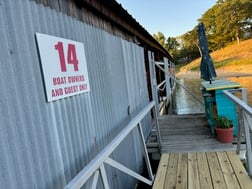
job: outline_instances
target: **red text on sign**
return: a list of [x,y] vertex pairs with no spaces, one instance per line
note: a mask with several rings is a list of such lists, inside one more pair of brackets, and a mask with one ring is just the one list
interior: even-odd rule
[[53,85],[57,85],[66,84],[67,80],[66,82],[66,77],[54,77],[53,80]]
[[82,91],[87,89],[87,84],[83,84],[79,85],[79,90]]
[[78,86],[69,86],[71,87],[66,87],[64,88],[65,94],[68,94],[78,92]]
[[57,89],[53,89],[51,95],[52,97],[61,96],[63,95],[63,89],[61,88]]
[[[68,64],[72,64],[73,65],[74,71],[78,71],[78,61],[76,53],[76,49],[74,44],[68,44],[67,53],[67,62]],[[59,42],[54,46],[57,51],[58,51],[60,63],[61,72],[66,72],[67,70],[67,68],[65,58],[63,43],[61,42]]]
[[68,83],[80,82],[85,80],[84,75],[81,75],[77,76],[68,76]]

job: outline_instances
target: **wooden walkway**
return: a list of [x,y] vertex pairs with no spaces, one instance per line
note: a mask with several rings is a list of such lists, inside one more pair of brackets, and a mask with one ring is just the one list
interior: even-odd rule
[[213,136],[204,115],[166,115],[160,117],[159,120],[161,139],[161,158],[153,187],[153,189],[210,189],[252,189],[252,181],[248,175],[238,156],[235,152],[235,146],[232,144],[225,144],[218,142],[215,136]]
[[235,146],[231,144],[225,144],[218,141],[214,135],[213,137],[204,114],[197,114],[195,115],[170,115],[160,116],[159,121],[160,130],[161,138],[161,153],[174,152],[195,152],[214,151],[235,150]]
[[234,151],[230,151],[228,152],[200,152],[178,153],[162,154],[154,184],[153,189],[252,189],[252,182],[240,160]]

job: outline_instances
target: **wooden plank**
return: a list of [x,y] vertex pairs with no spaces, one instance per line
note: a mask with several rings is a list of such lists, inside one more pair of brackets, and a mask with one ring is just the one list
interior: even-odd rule
[[188,153],[188,189],[200,189],[199,176],[197,161],[197,158],[196,153]]
[[161,158],[159,166],[157,175],[152,189],[174,189],[172,188],[181,189],[196,189],[200,188],[209,189],[252,189],[252,181],[234,150],[229,152],[203,152],[181,153],[163,154]]
[[184,143],[188,144],[188,142],[193,142],[198,144],[199,142],[199,140],[206,143],[208,142],[211,143],[211,142],[220,143],[216,140],[217,139],[212,137],[206,136],[198,136],[197,138],[197,136],[193,138],[193,135],[187,136],[183,136],[185,137],[178,139],[180,140],[177,140],[179,135],[174,135],[176,136],[166,136],[161,138],[164,140],[163,144],[169,144],[173,143],[175,144],[179,143],[183,144]]
[[[161,133],[162,132],[161,136],[168,136],[181,135],[181,133],[184,133],[184,136],[188,136],[200,134],[201,135],[205,135],[212,136],[209,134],[212,134],[207,132],[210,130],[205,130],[205,131],[199,128],[191,129],[192,128],[183,129],[175,128],[172,130],[166,130],[160,129]],[[186,125],[185,126],[186,128]]]
[[210,174],[209,168],[207,160],[206,153],[200,152],[198,152],[197,155],[198,160],[199,176],[200,184],[200,188],[209,189],[213,189],[213,187]]
[[229,160],[230,160],[232,166],[237,178],[240,185],[241,189],[251,189],[252,187],[252,181],[243,165],[242,164],[236,153],[233,151],[229,151],[231,152],[227,152]]
[[214,144],[202,144],[196,145],[198,144],[179,145],[173,144],[175,145],[163,145],[162,143],[162,147],[161,152],[164,153],[175,153],[184,152],[182,153],[189,152],[196,152],[194,151],[201,152],[211,152],[222,151],[231,150],[235,150],[235,148],[231,145],[228,146],[224,144],[216,144],[212,143]]
[[205,91],[218,90],[216,89],[221,89],[236,88],[241,87],[241,84],[236,82],[230,81],[231,80],[220,79],[222,80],[217,80],[213,81],[210,85],[210,83],[206,81],[202,82],[202,86],[207,90]]
[[217,152],[217,156],[219,160],[220,166],[223,173],[224,179],[226,183],[228,189],[236,189],[240,188],[238,181],[234,173],[234,171],[228,158],[226,154],[226,152]]
[[177,168],[178,166],[178,158],[179,154],[175,154],[173,153],[171,154],[170,155],[167,169],[166,176],[164,186],[165,189],[174,189],[176,185]]
[[187,188],[187,174],[188,166],[187,168],[188,163],[187,162],[188,158],[188,154],[186,153],[180,153],[178,159],[178,165],[177,174],[176,185],[176,189],[183,189]]
[[210,166],[209,165],[210,171],[210,172],[212,179],[213,186],[214,188],[227,189],[223,176],[216,153],[214,152],[208,152],[206,153],[208,162]]
[[206,119],[204,115],[195,115],[166,115],[159,118],[160,131],[162,144],[161,145],[161,151],[164,153],[194,152],[201,151],[199,152],[206,151],[219,151],[234,150],[234,146],[231,143],[229,144],[220,143],[212,134],[210,128]]
[[164,185],[166,174],[167,169],[168,165],[169,158],[169,154],[162,154],[159,164],[157,174],[155,178],[155,183],[154,181],[153,189],[163,189],[164,187]]

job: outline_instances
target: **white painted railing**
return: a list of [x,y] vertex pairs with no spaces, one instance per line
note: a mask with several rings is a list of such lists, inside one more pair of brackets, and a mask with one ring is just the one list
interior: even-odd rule
[[[201,103],[202,104],[204,104],[200,98],[194,94],[187,88],[179,82],[176,80],[175,75],[175,64],[173,63],[167,64],[170,66],[166,66],[166,68],[165,69],[160,66],[161,65],[168,65],[163,63],[158,62],[154,62],[155,66],[157,67],[165,73],[165,77],[166,79],[158,85],[156,87],[157,92],[156,92],[158,95],[158,92],[160,89],[162,85],[169,83],[168,85],[169,87],[166,86],[166,93],[169,95],[167,96],[168,98],[171,93],[171,90],[174,89],[175,85],[176,84],[177,84],[181,87],[197,101]],[[165,71],[168,67],[169,72]],[[157,94],[156,96],[158,96]]]
[[[173,78],[175,78],[175,64],[171,62],[169,62],[169,64],[167,59],[164,59],[164,63],[162,62],[154,62],[155,66],[161,70],[163,72],[164,72],[165,79],[160,83],[156,86],[156,90],[158,99],[155,100],[159,100],[159,112],[161,116],[163,111],[164,110],[166,109],[166,104],[171,100],[170,98],[173,88],[174,90],[175,83]],[[164,90],[166,91],[166,95],[165,97],[159,96],[159,92],[165,91]],[[161,66],[162,65],[166,68],[162,68]],[[166,70],[168,71],[165,71]]]
[[[175,75],[175,64],[171,62],[168,62],[168,61],[165,57],[164,62],[154,62],[155,66],[161,70],[163,72],[164,72],[165,79],[160,83],[157,85],[156,90],[159,91],[163,91],[165,88],[166,90],[167,99],[170,96],[175,83],[174,81]],[[162,64],[164,67],[163,69],[161,66]]]
[[[238,137],[237,152],[239,155],[240,151],[241,139],[243,132],[245,135],[246,144],[247,164],[247,168],[250,176],[252,177],[252,148],[251,144],[252,126],[252,109],[251,107],[247,105],[247,101],[246,90],[242,88],[241,89],[237,89],[227,90],[223,91],[226,96],[233,102],[234,102],[237,108],[238,112],[238,121],[239,125],[238,130]],[[234,93],[238,91],[242,93],[242,100],[233,94]]]
[[[175,77],[175,64],[171,62],[166,58],[163,59],[163,62],[159,62],[154,60],[154,53],[149,52],[148,55],[149,62],[150,78],[152,92],[152,96],[153,98],[156,102],[156,109],[160,111],[158,112],[161,112],[163,108],[162,106],[165,101],[165,104],[171,100],[170,97],[171,99],[172,90],[174,89],[175,83],[174,79]],[[156,68],[162,71],[165,79],[159,83],[157,83],[157,79]],[[159,93],[160,91],[164,91],[166,92],[166,96],[164,97],[160,97]],[[161,102],[163,103],[158,103]]]
[[[155,110],[155,101],[152,101],[116,136],[94,159],[75,176],[65,187],[65,189],[78,189],[82,187],[91,177],[93,178],[92,183],[92,189],[95,189],[100,175],[102,179],[103,183],[105,189],[110,189],[104,165],[105,164],[109,165],[137,179],[149,185],[152,185],[154,178],[151,167],[149,159],[147,150],[145,145],[145,141],[142,129],[141,124],[142,119],[154,108],[154,117],[156,126],[158,127],[157,115],[155,112],[158,110]],[[113,160],[110,156],[112,153],[119,145],[135,128],[138,128],[139,137],[141,138],[142,145],[144,153],[146,165],[149,173],[149,178],[146,178],[139,174],[131,170],[125,166],[120,163]]]

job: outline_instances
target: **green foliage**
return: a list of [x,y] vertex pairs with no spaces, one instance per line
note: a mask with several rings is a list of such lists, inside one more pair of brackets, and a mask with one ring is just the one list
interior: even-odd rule
[[167,49],[167,45],[165,43],[166,39],[163,33],[161,32],[156,33],[158,34],[153,34],[153,38],[157,40],[155,41],[157,41],[166,49]]
[[[240,42],[239,44],[233,43],[226,47],[211,53],[210,57],[211,56],[213,60],[215,69],[224,68],[222,69],[233,71],[235,72],[243,69],[245,73],[246,70],[246,66],[248,68],[252,66],[252,48],[251,43],[252,45],[252,39],[248,39],[250,40],[245,40]],[[198,58],[191,62],[186,64],[182,70],[184,69],[192,71],[199,71],[200,66],[201,58]]]
[[250,59],[241,59],[230,58],[223,60],[214,62],[214,65],[216,69],[226,66],[232,66],[247,65],[252,64],[252,60]]
[[190,70],[195,71],[200,71],[200,65],[196,65],[190,68],[192,69]]
[[213,51],[226,46],[229,42],[237,40],[238,41],[252,35],[252,0],[220,0],[210,9],[204,13],[200,21],[203,22],[206,28],[209,44],[209,48]]
[[252,64],[252,59],[248,58],[246,59],[234,60],[228,63],[228,65],[231,65],[229,66],[234,65],[248,65]]
[[215,127],[219,128],[228,129],[226,128],[231,128],[233,127],[233,123],[231,119],[230,121],[227,117],[223,116],[219,116],[215,118],[214,121]]
[[181,57],[187,58],[185,59],[189,62],[199,57],[200,57],[200,52],[198,43],[198,39],[197,35],[196,26],[194,29],[188,32],[181,36],[182,42],[182,46],[181,44],[183,51],[183,55],[181,52],[180,56],[181,54]]
[[172,37],[168,37],[168,39],[166,41],[166,45],[168,52],[172,54],[173,55],[175,55],[176,54],[179,47],[180,46],[176,38]]
[[216,69],[221,68],[219,67],[223,67],[229,64],[229,63],[234,61],[234,59],[233,58],[229,58],[224,60],[214,62],[214,65]]
[[[232,42],[243,40],[245,39],[252,38],[252,0],[217,0],[215,5],[203,14],[199,21],[204,23],[206,29],[206,33],[208,41],[209,52],[213,52],[226,46]],[[181,36],[176,38],[169,37],[167,38],[162,34],[164,33],[159,32],[153,36],[173,57],[175,61],[182,62],[189,62],[199,57],[200,57],[200,53],[196,28],[196,25],[192,30],[187,32]]]
[[170,54],[175,60],[176,62],[177,53],[178,55],[178,50],[180,45],[177,40],[177,39],[172,37],[168,37],[166,40],[166,38],[162,32],[158,32],[157,34],[153,34],[153,38],[157,40]]

